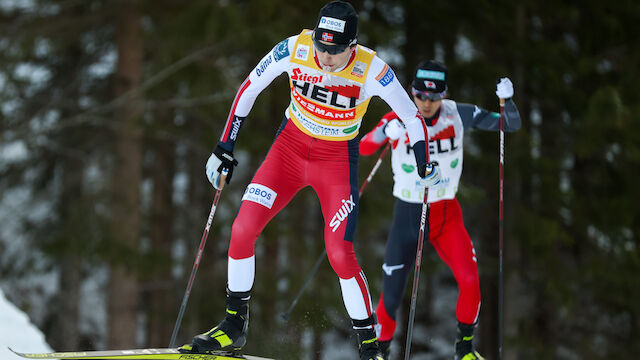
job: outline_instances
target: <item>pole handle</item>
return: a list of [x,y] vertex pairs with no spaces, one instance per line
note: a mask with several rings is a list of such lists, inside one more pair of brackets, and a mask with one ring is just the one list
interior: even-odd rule
[[219,182],[219,184],[220,188],[216,190],[220,191],[223,189],[226,182],[226,179],[228,175],[229,171],[227,168],[223,168],[221,174]]

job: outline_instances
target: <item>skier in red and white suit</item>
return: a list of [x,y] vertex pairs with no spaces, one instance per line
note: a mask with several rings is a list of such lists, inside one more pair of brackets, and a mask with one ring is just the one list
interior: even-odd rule
[[[480,287],[474,247],[464,225],[460,206],[455,196],[462,171],[464,132],[469,129],[498,130],[500,115],[471,104],[458,103],[444,98],[447,90],[447,69],[444,64],[431,60],[421,62],[416,70],[412,84],[412,96],[428,127],[430,159],[438,163],[442,179],[440,183],[429,188],[428,199],[430,206],[428,233],[427,237],[439,255],[452,271],[459,287],[456,315],[458,322],[458,334],[455,359],[466,360],[482,359],[473,348],[472,339],[480,308]],[[396,328],[396,312],[401,302],[408,277],[413,269],[416,257],[418,235],[424,191],[424,187],[420,185],[411,143],[401,117],[392,111],[383,117],[375,128],[363,137],[360,143],[360,153],[368,156],[385,143],[392,142],[391,160],[394,179],[393,194],[396,198],[392,227],[388,237],[383,272],[383,290],[376,312],[379,323],[379,341],[385,360],[389,355],[389,346]],[[505,131],[511,132],[520,129],[521,120],[516,106],[512,99],[513,86],[508,78],[503,78],[497,86],[498,97],[507,99],[505,106]]]
[[291,102],[284,112],[284,119],[269,152],[246,189],[239,212],[233,224],[228,255],[227,312],[225,320],[210,331],[195,337],[192,344],[182,347],[183,351],[204,351],[239,348],[245,344],[248,321],[248,302],[255,275],[255,242],[264,227],[303,187],[311,186],[318,195],[324,220],[325,245],[330,263],[339,278],[345,305],[359,338],[361,359],[378,359],[378,345],[373,328],[375,320],[367,281],[357,261],[352,244],[358,210],[358,132],[371,97],[379,96],[397,113],[406,126],[424,184],[428,185],[439,182],[437,167],[428,164],[425,145],[426,127],[415,105],[407,95],[391,68],[371,50],[356,43],[358,21],[356,12],[348,2],[334,1],[322,8],[314,30],[305,30],[282,41],[266,54],[240,87],[233,104],[219,143],[207,163],[206,174],[216,188],[220,188],[221,173],[225,169],[229,171],[226,181],[230,180],[233,168],[237,163],[233,156],[234,146],[240,129],[249,113],[256,98],[282,72],[289,76]]

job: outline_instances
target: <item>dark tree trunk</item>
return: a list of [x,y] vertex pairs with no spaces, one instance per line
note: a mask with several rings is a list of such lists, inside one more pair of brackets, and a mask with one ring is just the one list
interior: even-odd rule
[[[115,163],[113,195],[114,200],[112,217],[113,221],[112,228],[113,241],[118,244],[118,261],[112,265],[108,291],[109,295],[108,314],[109,329],[108,338],[108,346],[115,349],[135,346],[137,324],[138,289],[136,281],[135,265],[140,229],[140,195],[139,186],[141,179],[141,135],[140,124],[141,110],[135,102],[134,98],[129,97],[122,102],[115,115]],[[123,1],[117,20],[117,38],[118,60],[115,78],[115,95],[120,96],[140,85],[142,74],[142,41],[140,25],[140,16],[136,11],[134,2]]]
[[[150,287],[147,293],[148,303],[146,308],[148,323],[148,346],[153,347],[167,346],[172,333],[176,310],[176,303],[173,289],[171,272],[172,266],[171,250],[173,239],[173,229],[174,209],[172,200],[173,188],[173,178],[175,174],[175,147],[173,141],[163,140],[152,140],[154,153],[154,161],[152,166],[153,190],[152,210],[150,227],[151,253],[150,265],[151,269]],[[168,124],[172,122],[171,115],[165,116],[159,113],[155,116],[159,121]]]
[[78,326],[79,322],[79,306],[82,264],[79,251],[80,243],[87,240],[78,225],[79,217],[78,211],[82,205],[81,183],[82,179],[82,163],[77,159],[67,159],[63,164],[62,185],[63,189],[60,202],[61,230],[56,240],[65,246],[64,253],[59,261],[60,283],[60,290],[54,301],[56,312],[53,316],[53,331],[49,341],[54,349],[71,351],[78,349],[80,339]]

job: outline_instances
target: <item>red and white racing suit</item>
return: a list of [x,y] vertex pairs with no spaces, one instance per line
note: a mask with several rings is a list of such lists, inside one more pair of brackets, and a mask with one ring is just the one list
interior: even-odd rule
[[[456,197],[463,164],[463,141],[465,129],[498,130],[500,115],[470,104],[458,103],[445,99],[435,117],[426,121],[428,125],[430,160],[439,162],[442,179],[440,183],[429,188],[428,201],[430,205],[428,233],[428,238],[440,257],[452,271],[458,285],[459,293],[456,310],[457,321],[470,325],[477,321],[481,300],[480,288],[475,249],[464,225],[461,209]],[[413,269],[416,257],[418,234],[424,189],[420,183],[412,148],[406,134],[392,142],[391,161],[394,178],[393,194],[396,198],[393,223],[388,237],[383,272],[383,290],[376,312],[380,326],[379,341],[390,341],[397,325],[395,321],[397,309],[401,303],[408,277]],[[369,155],[389,140],[383,132],[386,122],[399,118],[393,111],[383,117],[375,128],[363,137],[360,143],[361,155]],[[510,98],[505,105],[505,131],[511,132],[520,129],[521,120],[515,104]]]
[[257,96],[280,74],[286,72],[289,77],[291,101],[284,113],[284,119],[273,145],[245,191],[239,212],[233,224],[228,257],[228,288],[235,292],[248,292],[253,285],[255,273],[255,242],[264,227],[292,198],[302,187],[311,186],[319,198],[324,219],[325,245],[330,263],[340,280],[343,298],[350,317],[356,320],[368,319],[372,314],[372,306],[367,281],[357,261],[352,243],[358,209],[358,132],[371,97],[377,95],[387,102],[407,126],[410,141],[417,149],[417,161],[426,162],[426,127],[417,109],[397,80],[391,68],[366,47],[358,45],[345,66],[334,72],[324,72],[318,64],[313,47],[310,30],[303,30],[300,34],[283,40],[264,56],[239,89],[220,140],[220,146],[231,152],[239,131]]

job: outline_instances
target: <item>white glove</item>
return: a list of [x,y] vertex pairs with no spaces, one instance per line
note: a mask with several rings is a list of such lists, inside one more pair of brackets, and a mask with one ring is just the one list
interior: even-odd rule
[[205,168],[207,177],[210,183],[217,189],[219,189],[220,179],[221,174],[217,170],[223,162],[219,159],[216,155],[212,153],[208,159],[207,163]]
[[498,98],[503,99],[508,99],[513,97],[514,92],[513,85],[511,81],[508,77],[500,78],[500,82],[496,85],[496,94]]
[[239,163],[234,158],[232,153],[223,149],[218,145],[209,158],[205,167],[207,178],[216,189],[221,190],[224,185],[221,181],[223,174],[227,184],[229,183],[233,172],[233,168]]
[[403,135],[404,135],[406,131],[405,127],[403,123],[397,119],[392,119],[384,125],[383,131],[387,137],[391,140],[395,140],[399,139]]
[[419,181],[422,186],[429,187],[439,184],[441,181],[441,175],[439,167],[437,162],[433,162],[426,164],[425,172],[425,176]]

